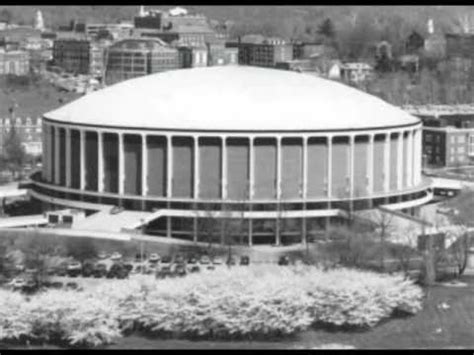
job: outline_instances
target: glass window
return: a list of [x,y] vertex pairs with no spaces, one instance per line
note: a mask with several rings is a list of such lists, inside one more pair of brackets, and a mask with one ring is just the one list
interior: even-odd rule
[[474,135],[470,135],[469,138],[469,155],[474,155]]

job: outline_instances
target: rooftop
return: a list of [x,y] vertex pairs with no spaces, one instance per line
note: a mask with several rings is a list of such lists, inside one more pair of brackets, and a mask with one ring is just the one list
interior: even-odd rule
[[272,69],[242,66],[218,66],[168,71],[128,80],[90,94],[44,115],[52,120],[78,124],[146,129],[206,131],[258,131],[262,132],[277,131],[319,131],[395,127],[418,124],[421,120],[378,98],[340,83],[306,74]]
[[406,105],[401,108],[413,115],[425,115],[430,116],[447,115],[470,114],[474,114],[474,104],[459,104],[455,105]]

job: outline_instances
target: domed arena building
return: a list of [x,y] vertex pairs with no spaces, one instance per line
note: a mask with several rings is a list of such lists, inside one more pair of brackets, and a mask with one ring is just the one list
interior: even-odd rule
[[34,176],[31,197],[44,202],[45,209],[71,207],[93,212],[120,205],[125,211],[146,211],[147,233],[196,241],[203,240],[203,222],[227,220],[243,244],[287,244],[304,242],[307,235],[316,235],[346,212],[382,206],[394,210],[413,210],[432,199],[431,187],[421,177],[421,123],[419,119],[377,98],[342,84],[302,73],[252,67],[227,66],[175,70],[128,80],[83,97],[56,110],[45,114],[43,119],[44,145],[43,172]]

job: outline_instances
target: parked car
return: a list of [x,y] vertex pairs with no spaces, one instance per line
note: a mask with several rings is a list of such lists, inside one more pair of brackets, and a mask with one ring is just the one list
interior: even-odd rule
[[290,264],[290,260],[288,256],[284,255],[286,256],[282,256],[279,258],[278,265],[282,266],[286,266]]
[[148,259],[150,263],[155,263],[160,261],[161,259],[161,257],[156,253],[152,253],[151,255],[150,253],[149,259]]
[[230,266],[232,265],[236,265],[237,261],[236,263],[236,258],[232,256],[231,256],[227,258],[226,264]]
[[59,276],[66,276],[68,271],[67,270],[68,263],[64,262],[60,264],[59,264],[56,269],[56,275]]
[[79,286],[76,282],[67,282],[65,286],[70,289],[76,290]]
[[185,276],[187,273],[185,264],[175,264],[175,266],[173,274],[180,277]]
[[123,265],[124,267],[127,272],[128,273],[132,272],[133,268],[133,264],[131,263],[124,263]]
[[16,278],[12,280],[7,284],[7,285],[13,288],[13,290],[18,290],[23,288],[26,284],[27,283],[25,279],[23,278]]
[[122,265],[118,264],[119,263],[114,263],[110,268],[107,273],[106,276],[108,278],[117,278],[120,273],[121,273]]
[[96,278],[101,278],[107,275],[107,267],[105,264],[101,263],[98,263],[94,265],[93,273],[93,277]]
[[155,274],[156,278],[160,279],[172,276],[172,273],[171,264],[166,264],[164,265],[160,265],[162,266],[158,269],[157,270]]
[[240,265],[243,265],[248,266],[250,263],[250,258],[247,256],[241,256],[240,261]]
[[211,264],[211,259],[206,255],[202,255],[199,260],[199,263],[202,265],[206,265]]
[[184,256],[181,254],[177,254],[174,259],[174,263],[177,264],[185,264],[186,261],[185,260]]
[[34,292],[38,287],[38,282],[31,278],[29,279],[27,279],[24,285],[21,289],[24,292]]
[[198,259],[195,255],[191,255],[189,256],[188,257],[187,264],[196,264],[198,263]]
[[67,266],[67,275],[70,277],[76,277],[80,275],[82,271],[82,267],[80,262],[74,261],[72,262],[70,262]]
[[189,269],[190,274],[191,273],[195,273],[200,271],[200,266],[196,264],[192,265],[191,266]]
[[168,256],[163,256],[160,262],[160,266],[164,266],[171,265],[172,261],[172,260],[171,256],[167,255]]
[[220,257],[214,257],[212,260],[212,264],[216,266],[223,265],[224,263],[223,259]]
[[121,259],[122,257],[122,255],[120,253],[116,252],[115,252],[111,255],[110,259],[116,261]]
[[148,265],[146,265],[146,269],[145,274],[147,274],[147,275],[156,273],[156,272],[159,268],[157,264],[158,263],[151,263]]
[[82,268],[82,276],[85,277],[90,277],[93,275],[94,269],[94,264],[91,262],[85,262]]
[[63,287],[63,283],[61,282],[52,282],[50,285],[51,288],[59,289]]
[[105,252],[101,252],[97,255],[99,259],[104,259],[108,258],[109,255]]

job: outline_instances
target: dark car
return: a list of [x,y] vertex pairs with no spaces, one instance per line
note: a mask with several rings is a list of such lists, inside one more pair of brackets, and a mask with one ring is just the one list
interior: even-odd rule
[[62,277],[67,275],[67,263],[61,263],[56,269],[56,275]]
[[174,275],[181,277],[186,275],[187,274],[186,270],[186,266],[183,264],[176,264],[174,270]]
[[248,266],[250,263],[250,258],[247,256],[241,256],[240,261],[240,265],[243,265]]
[[189,270],[190,273],[193,273],[200,272],[200,266],[196,264],[194,265],[192,265]]
[[76,282],[68,282],[67,284],[66,282],[66,286],[65,284],[66,288],[68,288],[74,290],[78,289],[79,286],[78,285]]
[[290,264],[290,260],[288,256],[282,256],[279,258],[278,265],[282,266],[286,266]]
[[107,268],[105,264],[103,264],[99,263],[94,266],[93,273],[93,277],[96,278],[101,278],[107,275]]
[[190,255],[187,260],[187,264],[189,264],[193,265],[198,263],[198,258],[194,255]]
[[74,262],[70,262],[67,266],[67,275],[70,277],[76,277],[80,275],[82,271],[82,268],[81,263],[80,263],[76,261],[72,261]]
[[133,264],[129,263],[125,263],[123,266],[124,268],[127,272],[128,275],[133,269]]
[[171,265],[162,265],[160,269],[156,271],[156,278],[161,279],[168,277],[173,276],[172,273]]
[[181,254],[177,254],[174,259],[174,263],[177,264],[185,264],[185,259],[183,255]]
[[111,267],[107,273],[106,277],[109,278],[118,278],[118,277],[122,272],[123,274],[123,267],[121,264],[115,263],[111,266]]
[[94,264],[90,262],[85,262],[82,268],[82,276],[85,277],[89,277],[93,276],[94,268]]
[[61,289],[63,287],[63,283],[61,282],[52,282],[50,285],[51,288],[57,289]]

